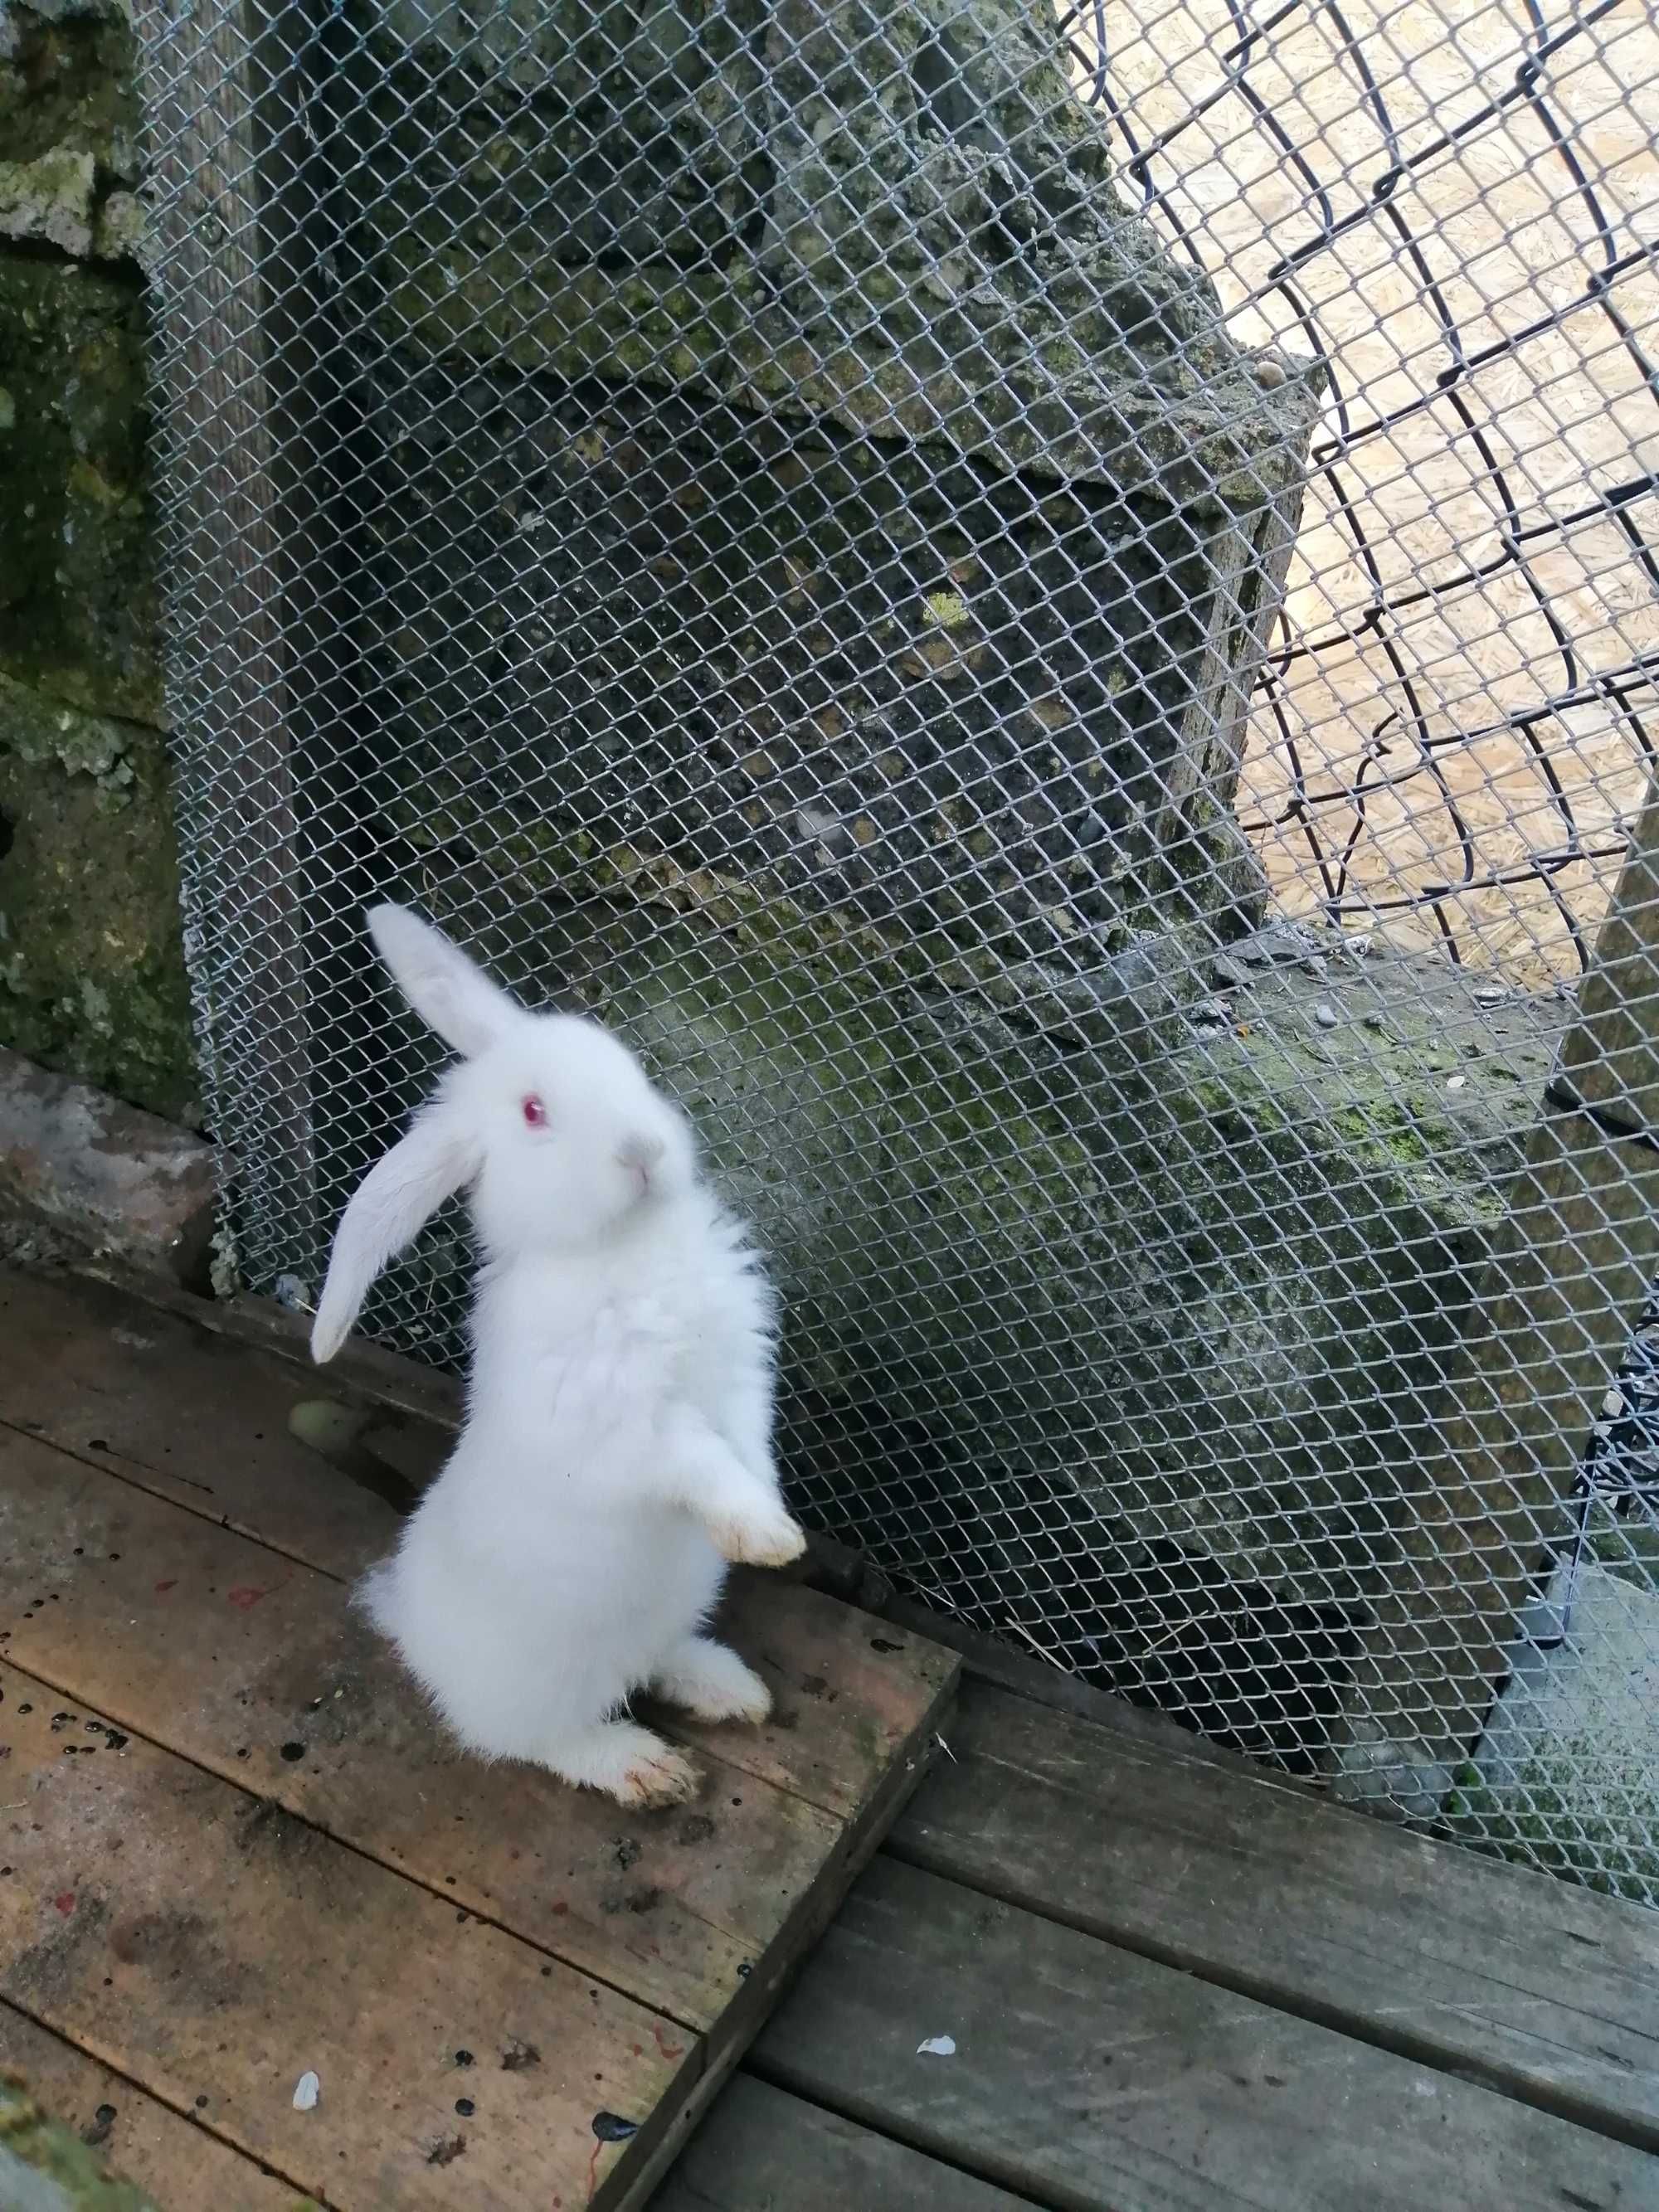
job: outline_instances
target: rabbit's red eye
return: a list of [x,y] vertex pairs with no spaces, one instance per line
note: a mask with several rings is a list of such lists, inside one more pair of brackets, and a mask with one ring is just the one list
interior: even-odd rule
[[522,1103],[522,1113],[526,1125],[532,1128],[542,1128],[547,1126],[547,1113],[544,1102],[538,1095],[532,1094],[526,1097]]

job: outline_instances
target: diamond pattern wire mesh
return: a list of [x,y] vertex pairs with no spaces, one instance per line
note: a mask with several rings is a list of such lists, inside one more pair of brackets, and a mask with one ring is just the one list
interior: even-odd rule
[[[340,1207],[437,1065],[368,963],[360,911],[378,896],[416,902],[526,992],[613,1020],[695,1113],[716,1174],[763,1235],[787,1304],[784,1455],[799,1509],[934,1603],[1355,1800],[1651,1902],[1659,1896],[1650,1693],[1659,1666],[1659,1537],[1643,1334],[1612,1381],[1659,1258],[1643,1109],[1652,929],[1635,866],[1617,896],[1635,949],[1577,1001],[1642,800],[1659,599],[1652,523],[1659,40],[1639,3],[1345,11],[1314,0],[1097,0],[1049,16],[1035,0],[341,0],[330,9],[138,0],[150,147],[173,703],[191,956],[213,1123],[228,1152],[226,1277],[304,1302]],[[465,1226],[446,1217],[384,1283],[369,1325],[430,1361],[464,1354]]]

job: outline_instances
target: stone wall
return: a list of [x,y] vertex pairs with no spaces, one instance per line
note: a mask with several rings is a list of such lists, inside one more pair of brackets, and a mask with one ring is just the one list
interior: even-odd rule
[[198,1117],[157,653],[153,502],[148,477],[144,288],[132,253],[137,238],[131,33],[115,0],[44,0],[33,8],[0,0],[0,1042],[173,1119]]

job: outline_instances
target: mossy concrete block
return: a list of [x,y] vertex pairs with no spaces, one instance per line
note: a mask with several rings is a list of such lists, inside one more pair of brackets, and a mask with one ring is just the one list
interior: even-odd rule
[[1318,365],[1251,353],[1231,339],[1213,286],[1170,253],[1115,190],[1103,124],[1075,94],[1058,19],[1045,0],[705,6],[682,0],[602,12],[556,0],[476,26],[467,11],[408,6],[362,25],[361,100],[339,106],[357,180],[353,316],[383,343],[365,381],[364,560],[373,576],[375,745],[419,776],[428,749],[453,769],[458,736],[501,794],[574,831],[653,846],[681,866],[751,872],[792,896],[1005,952],[1114,951],[1156,915],[1212,915],[1224,929],[1259,908],[1265,885],[1232,816],[1249,690],[1280,592],[1322,380]]
[[0,239],[49,246],[74,256],[90,252],[94,234],[96,181],[95,165],[90,153],[70,149],[57,149],[31,162],[0,161]]
[[145,321],[141,287],[135,273],[0,252],[0,670],[85,710],[159,724],[162,715],[152,544],[153,514],[146,468]]
[[138,180],[138,105],[135,81],[136,60],[131,21],[119,0],[0,0],[0,139],[9,160],[33,162],[58,147],[86,151],[109,182],[131,187]]
[[204,1279],[213,1227],[216,1176],[212,1148],[198,1137],[101,1093],[40,1068],[20,1054],[0,1048],[0,1194],[78,1237],[86,1248],[194,1286]]
[[911,0],[875,13],[861,0],[710,10],[670,0],[623,15],[562,3],[526,21],[504,9],[482,39],[467,10],[393,9],[368,41],[387,77],[378,94],[366,222],[384,248],[370,284],[380,326],[399,343],[550,369],[690,386],[760,408],[826,416],[855,434],[939,441],[1005,466],[1252,510],[1297,485],[1322,378],[1314,364],[1245,353],[1229,338],[1209,280],[1173,258],[1117,195],[1103,124],[1073,92],[1058,16],[1039,0]]
[[139,178],[135,59],[131,24],[118,0],[39,0],[33,7],[0,0],[0,239],[48,246],[75,257],[123,259],[137,255],[142,232],[136,189]]
[[[1238,989],[1224,1024],[1191,997],[1192,946],[1152,938],[1044,996],[1040,966],[943,987],[821,927],[723,902],[718,887],[634,877],[623,903],[580,870],[462,868],[434,840],[430,864],[398,884],[463,932],[530,995],[583,1003],[620,1027],[697,1120],[718,1181],[759,1231],[783,1294],[788,1465],[813,1517],[974,1615],[1006,1629],[1023,1601],[1045,1648],[1133,1686],[1171,1689],[1154,1656],[1194,1627],[1191,1574],[1213,1589],[1212,1619],[1296,1605],[1357,1636],[1392,1578],[1415,1573],[1397,1534],[1415,1523],[1412,1474],[1553,1053],[1557,1010],[1519,1000],[1496,1034],[1465,979],[1429,960],[1334,960],[1322,977],[1293,968]],[[360,1093],[348,1083],[341,1125],[321,1139],[342,1166],[331,1206],[362,1165]],[[384,1009],[377,1009],[362,1048],[384,1071]],[[460,1255],[440,1237],[420,1264],[441,1274]],[[525,966],[527,907],[542,962]],[[1320,1717],[1336,1718],[1336,1679]]]
[[161,737],[138,724],[85,714],[0,675],[0,1042],[174,1120],[194,1121],[199,1113],[182,945],[169,785]]
[[1471,1760],[1459,1772],[1445,1814],[1454,1832],[1502,1855],[1650,1905],[1659,1904],[1659,1583],[1583,1561],[1559,1570],[1535,1621],[1545,1640],[1522,1642],[1511,1653],[1512,1673]]
[[[1227,799],[1236,770],[1211,641],[1240,620],[1218,565],[1224,532],[1203,542],[1165,507],[980,471],[954,454],[637,392],[573,390],[557,381],[430,374],[370,384],[384,454],[365,538],[365,678],[377,703],[371,746],[432,819],[510,809],[522,836],[593,848],[629,837],[680,864],[744,875],[819,909],[851,909],[901,937],[941,929],[963,947],[1040,955],[1100,942],[1115,950],[1162,915],[1224,908],[1239,837]],[[1235,581],[1255,556],[1243,529],[1227,538]]]

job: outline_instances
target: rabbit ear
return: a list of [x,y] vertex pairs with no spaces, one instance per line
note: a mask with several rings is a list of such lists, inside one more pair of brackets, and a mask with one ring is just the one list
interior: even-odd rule
[[354,1194],[338,1227],[310,1340],[313,1359],[319,1364],[329,1361],[341,1347],[374,1279],[445,1200],[473,1178],[480,1164],[478,1148],[447,1106],[438,1103],[421,1109],[404,1138],[379,1161]]
[[523,1016],[523,1010],[441,932],[408,909],[387,902],[373,908],[367,916],[368,930],[380,957],[417,1014],[464,1057],[474,1057],[495,1043]]

